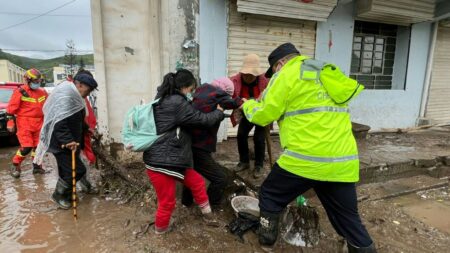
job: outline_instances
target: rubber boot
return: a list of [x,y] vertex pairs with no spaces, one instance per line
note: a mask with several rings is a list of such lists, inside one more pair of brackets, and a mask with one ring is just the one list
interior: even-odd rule
[[20,164],[12,164],[12,166],[10,168],[10,173],[12,177],[16,178],[20,178],[21,170]]
[[348,252],[351,253],[374,253],[378,252],[376,251],[374,243],[367,247],[357,247],[352,245],[348,242],[347,241]]
[[98,189],[93,186],[92,185],[87,179],[86,175],[85,175],[78,181],[81,187],[82,191],[88,194],[98,194]]
[[51,197],[51,198],[61,209],[65,209],[66,210],[72,207],[71,198],[71,186],[66,183],[65,181],[60,178],[59,178],[57,182],[55,190]]
[[265,246],[271,246],[276,242],[278,235],[278,226],[280,215],[281,214],[275,214],[260,210],[260,218],[259,227],[257,232],[259,239],[259,241],[260,245]]
[[257,179],[263,176],[264,175],[264,171],[263,167],[258,165],[259,166],[255,166],[255,170],[253,174],[253,176],[256,180]]
[[41,167],[43,166],[33,163],[33,174],[44,174],[48,173]]

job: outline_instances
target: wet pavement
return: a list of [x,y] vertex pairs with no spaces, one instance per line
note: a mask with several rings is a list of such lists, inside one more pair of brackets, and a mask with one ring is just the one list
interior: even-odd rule
[[[149,225],[153,219],[156,201],[152,200],[139,199],[127,204],[118,204],[122,201],[111,195],[90,196],[81,194],[78,210],[78,221],[74,221],[70,210],[66,211],[58,209],[50,198],[57,180],[57,172],[54,159],[50,154],[45,160],[45,168],[51,172],[45,175],[32,175],[31,170],[31,161],[27,159],[20,179],[13,179],[9,173],[9,162],[17,148],[2,146],[0,150],[0,252],[164,252],[264,252],[259,245],[255,233],[249,232],[244,235],[244,244],[228,232],[226,226],[233,218],[233,213],[227,209],[215,213],[222,224],[220,228],[208,227],[203,223],[198,208],[183,208],[179,202],[173,216],[173,232],[159,236],[152,233],[153,227]],[[368,195],[370,200],[361,202],[359,206],[363,222],[376,243],[379,252],[446,252],[450,247],[450,193],[448,187],[410,194],[385,200],[371,201],[371,199],[401,191],[435,184],[443,180],[424,175],[394,181],[362,185],[358,189],[359,196]],[[280,238],[271,252],[341,252],[342,240],[332,228],[317,198],[310,197],[310,204],[317,207],[319,214],[320,240],[315,247],[305,248],[289,246]],[[235,142],[221,145],[222,150],[233,149]],[[447,149],[448,142],[443,145],[436,140],[435,147]],[[234,159],[231,157],[220,157],[229,161]],[[0,147],[5,142],[0,139]]]

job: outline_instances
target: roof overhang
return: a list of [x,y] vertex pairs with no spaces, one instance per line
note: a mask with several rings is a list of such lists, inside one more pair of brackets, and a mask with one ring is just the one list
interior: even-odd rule
[[319,21],[326,21],[337,4],[337,0],[279,0],[275,1],[269,0],[237,0],[238,12],[272,16],[296,19]]

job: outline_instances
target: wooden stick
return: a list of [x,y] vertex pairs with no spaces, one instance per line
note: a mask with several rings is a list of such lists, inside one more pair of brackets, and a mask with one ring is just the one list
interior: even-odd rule
[[271,146],[270,131],[270,125],[269,125],[265,127],[265,136],[267,148],[268,153],[269,157],[269,161],[271,169],[273,166],[273,162]]
[[[76,200],[77,196],[76,191],[76,149],[77,148],[73,149],[71,153],[72,153],[72,202],[73,216],[75,221],[76,221],[78,217],[77,214],[77,204]],[[67,145],[63,145],[60,147],[64,148],[62,149],[67,148]],[[78,147],[79,146],[79,142],[75,145]]]
[[73,210],[73,214],[74,220],[77,220],[77,204],[76,200],[77,196],[76,191],[76,162],[75,158],[76,150],[72,150],[72,194]]

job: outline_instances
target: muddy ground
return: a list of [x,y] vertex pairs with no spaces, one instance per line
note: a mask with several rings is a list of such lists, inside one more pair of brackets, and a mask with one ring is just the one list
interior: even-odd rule
[[[58,210],[49,199],[57,179],[57,172],[53,158],[50,154],[46,161],[46,168],[52,172],[46,175],[32,176],[29,163],[26,167],[20,179],[14,179],[10,176],[7,168],[10,158],[15,151],[14,147],[2,146],[0,152],[0,252],[264,252],[259,246],[255,234],[250,231],[244,236],[245,242],[240,242],[237,237],[227,232],[226,226],[234,217],[229,205],[216,213],[223,226],[219,228],[205,226],[201,220],[200,211],[195,207],[187,208],[178,203],[174,216],[174,229],[171,233],[160,236],[154,234],[151,225],[156,206],[155,198],[150,186],[144,193],[135,185],[127,185],[125,192],[122,179],[110,175],[107,167],[101,172],[93,168],[91,172],[99,185],[105,186],[101,194],[97,196],[81,195],[81,201],[78,209],[79,220],[74,222],[71,211]],[[367,184],[358,187],[359,196],[364,197],[359,206],[363,221],[375,241],[379,252],[447,252],[450,247],[450,194],[448,186],[425,191],[414,192],[401,196],[373,201],[402,191],[440,184],[446,181],[425,175],[379,183]],[[274,252],[340,252],[343,247],[342,239],[335,233],[317,199],[310,194],[310,205],[318,207],[321,236],[318,245],[310,248],[301,248],[287,245],[281,238],[272,250]],[[231,139],[219,145],[216,158],[231,169],[237,159],[236,139]],[[274,136],[274,153],[278,154],[280,149]],[[245,178],[250,178],[250,170],[239,175]],[[106,179],[101,180],[96,176],[100,174],[109,174]],[[142,179],[146,177],[142,168]],[[256,186],[259,181],[252,181]]]

